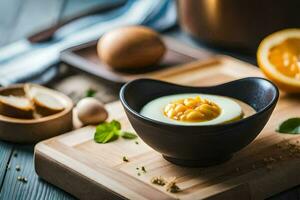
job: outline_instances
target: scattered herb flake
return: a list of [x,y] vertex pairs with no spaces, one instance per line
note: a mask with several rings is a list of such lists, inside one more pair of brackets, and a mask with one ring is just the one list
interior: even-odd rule
[[121,132],[121,137],[125,139],[136,139],[137,137],[138,136],[133,133],[129,132]]
[[165,186],[166,184],[166,191],[173,193],[176,193],[181,191],[181,190],[176,183],[176,177],[172,177],[170,181],[169,179],[169,182],[164,178],[160,176],[156,177],[154,177],[151,179],[151,183],[154,184],[161,186]]
[[144,166],[142,166],[141,169],[145,174],[147,172]]
[[137,174],[139,177],[141,175],[139,171]]
[[180,191],[180,189],[177,185],[175,180],[176,178],[173,179],[173,180],[168,183],[166,187],[166,191],[173,193],[176,193]]
[[139,170],[139,167],[136,167],[136,170]]
[[280,133],[289,134],[300,134],[300,118],[291,118],[281,123],[276,131]]
[[28,179],[27,178],[22,176],[19,176],[18,175],[17,180],[21,182],[26,183],[28,182]]
[[20,171],[21,169],[19,165],[16,165],[16,169],[15,167],[16,171]]
[[134,143],[138,145],[140,143],[138,141],[134,141],[136,142]]
[[87,90],[85,96],[86,97],[94,97],[96,95],[97,91],[91,88]]
[[180,191],[180,189],[175,182],[171,182],[173,183],[169,183],[166,190],[169,192],[174,193],[176,193]]
[[123,156],[123,161],[125,162],[129,162],[128,158],[125,156]]
[[154,177],[151,179],[151,183],[158,185],[163,186],[167,183],[165,179],[163,177],[159,176],[160,177]]

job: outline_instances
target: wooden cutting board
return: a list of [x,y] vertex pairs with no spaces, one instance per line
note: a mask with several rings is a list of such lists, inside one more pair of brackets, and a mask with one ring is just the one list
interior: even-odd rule
[[[269,122],[257,138],[250,145],[234,155],[231,160],[221,165],[205,168],[188,168],[177,166],[166,161],[157,153],[139,139],[137,145],[135,141],[122,139],[106,144],[97,144],[92,140],[95,128],[91,126],[85,127],[63,135],[47,140],[36,145],[35,150],[35,168],[38,175],[53,184],[81,199],[115,199],[119,198],[136,199],[246,199],[262,199],[297,185],[300,183],[300,164],[298,142],[300,136],[279,134],[274,131],[280,122],[291,117],[299,116],[300,110],[300,103],[298,98],[282,94],[278,104]],[[154,76],[157,78],[178,83],[197,86],[213,85],[248,76],[262,76],[258,69],[248,64],[229,57],[218,57],[211,61],[194,63]],[[149,181],[155,176],[176,177],[178,185],[182,190],[178,193],[168,193],[165,187],[154,185]],[[110,119],[116,119],[121,121],[124,130],[133,131],[126,117],[120,102],[115,102],[107,105],[110,115]],[[130,162],[123,162],[122,157],[127,156]],[[146,173],[135,168],[146,167]]]

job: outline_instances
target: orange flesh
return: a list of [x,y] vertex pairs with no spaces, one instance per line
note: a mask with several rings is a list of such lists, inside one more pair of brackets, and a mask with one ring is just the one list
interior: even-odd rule
[[180,121],[193,122],[197,122],[208,121],[213,119],[220,115],[221,111],[221,110],[218,105],[213,102],[209,101],[206,99],[202,99],[198,96],[194,98],[191,98],[181,99],[171,102],[165,106],[164,111],[164,115],[171,119]]
[[300,81],[300,38],[291,38],[287,39],[281,43],[271,48],[269,54],[269,59],[270,61],[276,68],[279,71],[283,74],[289,77],[299,79]]

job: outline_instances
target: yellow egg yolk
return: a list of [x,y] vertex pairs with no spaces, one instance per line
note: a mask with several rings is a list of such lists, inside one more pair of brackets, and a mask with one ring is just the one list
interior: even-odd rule
[[271,63],[275,66],[276,66],[277,70],[289,77],[295,78],[300,80],[300,38],[291,38],[287,39],[281,43],[272,47],[269,53],[269,59]]
[[164,107],[164,115],[171,119],[178,120],[178,121],[197,122],[208,121],[213,119],[219,116],[221,112],[221,110],[217,104],[206,99],[201,99],[199,95],[194,98],[189,98],[181,99],[174,101],[171,102]]

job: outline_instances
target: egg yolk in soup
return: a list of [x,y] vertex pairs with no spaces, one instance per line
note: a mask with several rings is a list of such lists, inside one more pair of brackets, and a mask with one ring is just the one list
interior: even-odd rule
[[157,121],[171,124],[188,125],[214,125],[227,123],[236,121],[253,114],[256,112],[251,106],[239,100],[224,96],[196,93],[186,93],[182,94],[176,94],[159,97],[145,104],[140,111],[141,115]]
[[197,122],[208,121],[213,119],[219,116],[221,112],[221,110],[219,106],[213,102],[206,99],[201,99],[200,96],[197,96],[193,98],[185,98],[173,101],[167,104],[164,109],[164,113],[168,118],[181,121],[193,122]]

